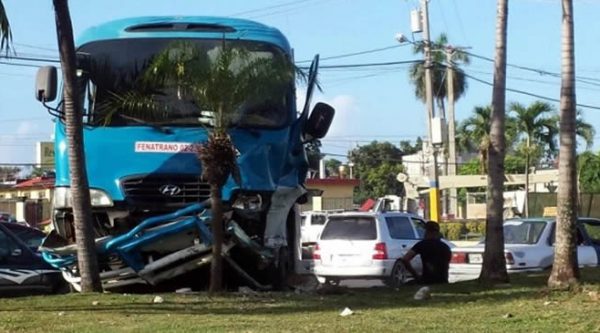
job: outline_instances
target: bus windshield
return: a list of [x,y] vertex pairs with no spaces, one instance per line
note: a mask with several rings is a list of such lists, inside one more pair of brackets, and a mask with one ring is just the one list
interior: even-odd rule
[[[147,73],[156,68],[157,59],[163,54],[170,52],[177,43],[185,43],[192,46],[196,58],[214,59],[224,44],[223,40],[144,38],[97,41],[84,45],[77,50],[78,58],[78,80],[84,111],[84,120],[88,125],[107,126],[138,126],[142,125],[159,126],[200,126],[209,127],[214,125],[214,110],[199,101],[197,91],[190,87],[184,94],[179,84],[170,82],[169,86],[162,82],[149,83]],[[235,111],[226,124],[233,127],[268,128],[279,128],[289,123],[292,113],[291,108],[294,102],[293,82],[277,83],[276,89],[272,89],[258,98],[234,106]],[[250,58],[273,59],[288,61],[279,49],[266,43],[228,40],[227,47],[243,49]],[[171,67],[173,72],[180,71],[191,71],[191,68],[184,68],[174,61]],[[203,64],[208,68],[210,62],[195,61],[194,65]],[[199,70],[206,75],[210,70]],[[200,73],[196,78],[202,80]]]

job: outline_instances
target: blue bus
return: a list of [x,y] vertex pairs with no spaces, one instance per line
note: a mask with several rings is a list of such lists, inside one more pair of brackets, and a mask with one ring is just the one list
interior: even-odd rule
[[[209,111],[180,98],[174,89],[157,92],[169,107],[157,117],[120,110],[108,113],[102,105],[112,97],[126,94],[133,89],[154,58],[175,42],[192,43],[196,49],[209,55],[225,43],[231,47],[241,47],[258,57],[281,57],[293,64],[293,52],[285,36],[277,29],[249,20],[212,17],[138,17],[113,21],[88,29],[77,40],[76,47],[78,63],[77,75],[84,127],[84,147],[95,229],[105,287],[118,276],[119,285],[141,280],[154,284],[185,273],[204,262],[208,262],[211,234],[207,228],[210,212],[205,202],[209,197],[209,186],[201,177],[202,166],[196,154],[199,145],[206,141],[211,124]],[[276,271],[291,271],[300,255],[298,217],[295,206],[307,198],[304,183],[309,167],[305,145],[326,135],[335,111],[327,104],[319,103],[309,112],[312,94],[315,88],[318,59],[317,55],[307,74],[307,93],[305,106],[297,111],[295,85],[291,84],[276,98],[282,102],[268,108],[247,107],[228,130],[237,151],[237,162],[241,177],[238,183],[231,176],[223,188],[222,197],[230,214],[226,244],[228,264],[256,286],[264,286],[272,282],[272,275],[254,272],[266,266],[276,267]],[[70,178],[64,116],[60,101],[54,108],[45,103],[55,100],[57,93],[56,67],[47,66],[39,70],[36,85],[36,96],[55,118],[55,159],[56,183],[53,200],[53,224],[56,232],[71,244],[75,243],[71,205]],[[76,286],[77,278],[73,260],[65,260],[74,250],[67,246],[46,255],[47,260],[63,270],[66,278]],[[119,258],[115,265],[112,261],[116,252]]]

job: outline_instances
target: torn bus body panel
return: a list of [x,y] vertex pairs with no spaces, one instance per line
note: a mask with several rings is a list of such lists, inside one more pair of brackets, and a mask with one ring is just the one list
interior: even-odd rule
[[[157,285],[198,269],[210,263],[212,259],[212,234],[209,229],[210,221],[210,211],[206,209],[206,204],[195,204],[173,213],[147,219],[127,233],[114,237],[104,237],[96,239],[96,247],[102,270],[101,277],[105,290],[135,284]],[[251,237],[233,220],[229,220],[227,224],[225,242],[223,246],[223,255],[230,267],[252,286],[262,290],[271,288],[269,281],[260,281],[253,273],[273,263],[278,259],[275,247],[261,245],[256,238]],[[79,290],[79,279],[77,267],[76,247],[72,245],[57,248],[41,247],[43,258],[53,266],[62,270],[66,280],[73,285],[75,290]],[[268,234],[281,240],[281,244],[287,244],[286,222],[289,214],[280,212],[287,207],[293,205],[299,194],[304,192],[300,189],[283,189],[272,207],[274,212],[269,211],[270,221],[277,227],[269,230],[276,230],[277,234]],[[230,250],[237,245],[247,253],[257,258],[258,267],[252,272],[245,270],[231,255]]]

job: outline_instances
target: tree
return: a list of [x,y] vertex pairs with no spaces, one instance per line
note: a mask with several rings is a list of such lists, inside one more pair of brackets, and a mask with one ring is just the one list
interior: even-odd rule
[[396,180],[397,174],[403,171],[402,160],[402,152],[395,146],[388,142],[380,142],[374,141],[369,144],[354,149],[349,152],[348,158],[354,165],[353,169],[354,177],[361,180],[360,185],[355,191],[355,200],[360,203],[368,198],[376,198],[388,194],[402,195],[404,190],[404,186]]
[[201,51],[190,42],[176,42],[156,56],[143,76],[141,86],[153,86],[140,96],[133,92],[127,96],[116,96],[117,102],[121,103],[121,109],[141,107],[146,110],[163,110],[174,105],[162,103],[159,96],[151,94],[147,95],[147,91],[159,91],[167,89],[173,89],[181,101],[190,101],[194,105],[208,111],[212,115],[207,127],[208,135],[207,141],[201,145],[198,155],[202,165],[202,176],[210,185],[211,224],[213,239],[209,293],[222,291],[222,274],[223,268],[222,247],[224,235],[224,216],[222,200],[222,188],[230,176],[239,183],[240,177],[236,161],[236,150],[228,132],[229,128],[241,119],[243,110],[258,108],[269,110],[284,103],[280,97],[288,92],[294,81],[294,74],[300,73],[294,65],[282,55],[274,55],[270,57],[255,56],[246,48],[230,46],[223,42],[214,54]]
[[560,112],[559,180],[557,198],[557,210],[556,233],[554,260],[551,273],[547,283],[550,288],[566,288],[577,284],[580,276],[577,258],[577,238],[576,234],[578,202],[577,198],[576,151],[576,121],[577,117],[575,89],[574,25],[573,6],[573,0],[562,0],[562,53]]
[[102,292],[102,287],[99,272],[92,221],[91,201],[85,163],[85,158],[83,146],[83,130],[82,107],[79,99],[78,88],[76,82],[76,56],[73,37],[72,25],[67,0],[53,0],[60,59],[64,85],[63,100],[63,107],[65,118],[70,172],[71,190],[79,272],[81,279],[81,292]]
[[589,151],[586,151],[578,156],[577,162],[578,168],[578,176],[580,187],[580,192],[585,193],[600,193],[600,153],[596,154]]
[[551,151],[555,150],[555,138],[558,131],[557,124],[552,114],[554,110],[553,106],[548,103],[540,101],[537,101],[527,107],[519,103],[511,103],[509,107],[511,112],[515,114],[515,121],[518,134],[522,134],[525,136],[524,140],[525,144],[523,149],[525,156],[525,217],[529,217],[529,203],[528,199],[529,193],[529,171],[531,163],[531,156],[534,150],[541,146],[548,146]]
[[[442,115],[445,115],[445,110],[444,101],[447,95],[446,71],[444,50],[448,45],[448,39],[446,34],[441,34],[436,41],[432,43],[432,63],[433,68],[432,75],[433,95],[437,105]],[[457,49],[454,54],[453,59],[455,63],[454,70],[454,95],[456,101],[465,94],[468,86],[464,71],[458,66],[461,64],[469,64],[470,60],[467,54]],[[409,72],[409,78],[415,88],[415,96],[426,103],[425,86],[425,67],[423,61],[411,65]],[[416,54],[424,54],[424,43],[414,45],[413,52]]]
[[478,106],[473,109],[474,115],[466,119],[458,126],[458,130],[455,139],[457,142],[457,146],[460,151],[472,151],[476,149],[478,151],[480,163],[479,173],[485,173],[487,169],[488,152],[490,143],[490,124],[491,106],[486,106],[484,107]]
[[423,141],[420,136],[415,141],[414,145],[412,144],[410,140],[402,140],[399,145],[401,151],[403,155],[409,155],[417,153],[421,151],[422,151]]
[[6,166],[7,167],[2,166],[1,168],[0,166],[0,181],[6,182],[7,181],[14,180],[18,177],[17,176],[21,170],[22,169],[18,167],[14,167]]
[[9,52],[12,44],[12,34],[9,20],[2,1],[0,1],[0,51],[4,51]]
[[325,161],[326,174],[330,177],[335,176],[340,176],[339,168],[342,164],[342,162],[336,159],[329,159]]
[[[455,139],[459,151],[466,152],[471,152],[478,151],[480,163],[479,173],[485,173],[487,170],[487,163],[490,144],[491,118],[492,106],[476,106],[473,111],[474,114],[459,124]],[[515,126],[513,117],[505,116],[505,126],[506,142],[513,143],[515,136]]]
[[504,253],[503,214],[504,161],[506,144],[505,131],[505,97],[506,75],[506,50],[508,7],[508,0],[498,0],[497,5],[496,40],[496,47],[491,119],[490,124],[490,142],[488,152],[488,179],[486,225],[486,234],[482,268],[479,280],[483,282],[505,282],[509,281]]

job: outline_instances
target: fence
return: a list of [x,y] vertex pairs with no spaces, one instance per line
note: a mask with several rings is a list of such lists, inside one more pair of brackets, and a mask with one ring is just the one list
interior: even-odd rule
[[[354,208],[354,206],[352,198],[322,198],[321,205],[322,210],[337,210],[341,209],[346,210],[350,210]],[[309,200],[307,203],[300,206],[300,211],[309,211],[313,210],[312,200]]]
[[[529,193],[529,208],[530,216],[543,216],[544,207],[552,207],[557,206],[557,197],[556,193]],[[579,200],[579,215],[582,216],[600,218],[600,193],[581,193]]]

